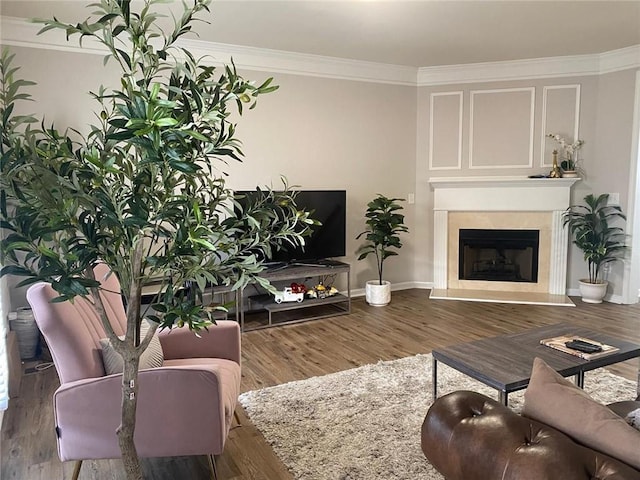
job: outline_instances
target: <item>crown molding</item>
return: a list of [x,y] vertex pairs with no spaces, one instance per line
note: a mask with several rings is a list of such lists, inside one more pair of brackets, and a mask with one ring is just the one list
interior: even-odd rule
[[595,75],[599,73],[599,62],[596,55],[582,55],[566,57],[554,57],[508,61],[491,62],[446,66],[424,67],[418,69],[418,86],[428,86],[505,81],[571,76]]
[[[228,64],[232,58],[237,68],[242,69],[310,76],[412,86],[416,86],[417,68],[315,55],[210,42],[193,39],[180,39],[176,45],[188,49],[196,58],[205,57],[212,64]],[[104,47],[89,38],[84,38],[82,48],[77,43],[68,41],[64,32],[60,30],[51,30],[41,35],[37,34],[42,26],[20,18],[1,16],[0,21],[2,35],[0,44],[30,48],[47,49],[79,53],[104,55],[108,52]]]
[[629,69],[640,68],[640,44],[628,47],[603,53],[599,55],[600,65],[599,74],[606,74]]
[[[541,58],[535,59],[415,68],[406,66],[386,64],[291,52],[210,42],[192,39],[180,39],[179,45],[188,49],[197,57],[208,57],[213,64],[229,63],[231,57],[239,69],[391,84],[413,86],[430,86],[502,81],[528,80],[542,78],[598,75],[640,67],[640,44],[599,54]],[[103,47],[90,39],[84,39],[82,47],[67,41],[64,31],[53,30],[39,36],[40,25],[21,18],[0,16],[0,43],[6,45],[80,53],[105,55],[106,51]]]
[[236,67],[242,69],[253,70],[330,78],[416,86],[417,68],[404,66],[337,58],[324,56],[283,51],[218,43],[189,39],[182,39],[177,43],[182,47],[186,48],[197,57],[202,56],[212,57],[216,63],[229,63],[232,57]]
[[599,54],[553,57],[522,60],[480,63],[461,65],[430,67],[423,67],[418,70],[418,86],[429,86],[502,81],[507,81],[596,75],[600,75],[635,68],[640,68],[640,45],[632,46]]
[[107,52],[104,47],[86,36],[81,47],[76,43],[72,43],[66,39],[66,34],[61,30],[51,30],[41,35],[38,35],[39,30],[43,27],[41,24],[21,18],[4,16],[0,16],[0,44],[7,46],[13,46],[51,50],[89,54],[98,54],[103,55]]

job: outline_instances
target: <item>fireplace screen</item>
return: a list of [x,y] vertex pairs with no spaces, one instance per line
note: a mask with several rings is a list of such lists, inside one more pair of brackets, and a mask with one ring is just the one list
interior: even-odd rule
[[538,279],[538,258],[539,230],[459,229],[459,280],[475,280],[513,282],[527,282],[536,283]]

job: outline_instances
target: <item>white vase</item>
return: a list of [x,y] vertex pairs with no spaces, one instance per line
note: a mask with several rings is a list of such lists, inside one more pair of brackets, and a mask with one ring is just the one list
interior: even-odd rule
[[365,294],[367,303],[372,306],[384,306],[390,303],[391,297],[391,283],[383,280],[381,285],[378,280],[366,281],[365,290]]
[[608,281],[600,281],[597,283],[590,283],[587,279],[579,280],[579,286],[582,297],[582,301],[588,303],[602,303],[603,299],[606,294],[608,285]]

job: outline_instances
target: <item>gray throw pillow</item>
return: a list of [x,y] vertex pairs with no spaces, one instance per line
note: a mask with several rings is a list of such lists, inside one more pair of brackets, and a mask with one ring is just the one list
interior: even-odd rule
[[[164,358],[161,344],[156,331],[147,348],[141,355],[139,367],[140,370],[159,367],[163,365]],[[104,338],[99,341],[101,348],[103,362],[106,374],[109,375],[123,372],[124,363],[120,354],[116,352],[108,338]],[[149,328],[148,322],[144,319],[141,324],[141,338],[144,338]]]

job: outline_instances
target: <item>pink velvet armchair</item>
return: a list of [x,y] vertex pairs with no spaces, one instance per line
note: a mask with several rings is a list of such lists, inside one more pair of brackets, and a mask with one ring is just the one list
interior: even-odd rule
[[[213,477],[216,478],[215,456],[222,453],[233,418],[240,387],[240,328],[235,321],[220,321],[198,337],[186,328],[159,332],[164,358],[163,366],[139,371],[139,392],[135,438],[136,448],[141,457],[208,455]],[[58,295],[49,285],[40,283],[30,287],[27,296],[37,323],[50,349],[61,383],[53,396],[55,425],[59,456],[62,461],[77,460],[73,480],[78,477],[82,459],[120,458],[120,453],[116,433],[120,420],[121,398],[121,374],[105,375],[99,340],[107,337],[96,311],[87,300],[78,297],[74,302],[50,303]],[[106,290],[103,297],[108,316],[117,335],[124,334],[126,319],[117,278],[113,275],[102,282]],[[96,278],[104,279],[108,270],[105,265],[96,268]]]

